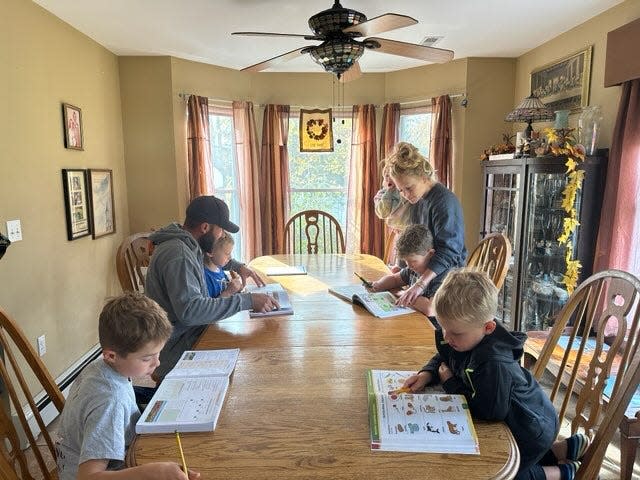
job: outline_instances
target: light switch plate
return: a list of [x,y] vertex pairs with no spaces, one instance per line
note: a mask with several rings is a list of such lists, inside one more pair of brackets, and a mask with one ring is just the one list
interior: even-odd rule
[[7,228],[7,236],[11,242],[16,242],[22,240],[22,235],[21,224],[20,220],[11,220],[6,222]]

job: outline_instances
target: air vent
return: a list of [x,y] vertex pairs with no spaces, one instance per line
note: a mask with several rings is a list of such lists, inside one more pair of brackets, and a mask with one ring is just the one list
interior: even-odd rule
[[428,36],[423,39],[420,43],[421,45],[428,46],[430,47],[435,45],[437,43],[445,37],[443,36],[437,36],[433,35],[435,36]]

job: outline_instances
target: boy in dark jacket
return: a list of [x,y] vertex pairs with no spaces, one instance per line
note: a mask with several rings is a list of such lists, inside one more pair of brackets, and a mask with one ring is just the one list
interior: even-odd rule
[[517,479],[573,479],[579,464],[578,460],[588,445],[585,437],[579,434],[553,444],[560,426],[555,408],[529,371],[519,365],[526,334],[519,332],[509,332],[493,318],[497,308],[497,290],[487,274],[471,269],[461,269],[450,272],[434,296],[434,305],[437,319],[441,326],[436,332],[437,354],[416,374],[407,379],[404,386],[416,393],[429,384],[441,383],[447,393],[465,395],[473,417],[484,420],[503,421],[508,425],[519,447],[521,459]]

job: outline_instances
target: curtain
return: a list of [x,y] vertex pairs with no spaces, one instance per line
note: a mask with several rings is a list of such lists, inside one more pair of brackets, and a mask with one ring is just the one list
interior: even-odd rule
[[260,176],[259,163],[260,162],[256,127],[253,106],[252,102],[234,101],[232,105],[239,184],[239,198],[242,215],[240,222],[243,256],[247,261],[258,256],[262,255],[261,219],[259,181]]
[[624,83],[617,116],[608,163],[606,182],[594,262],[594,272],[612,268],[629,271],[637,275],[640,274],[640,211],[638,203],[640,196],[640,79],[635,79]]
[[[384,105],[382,121],[382,127],[380,143],[380,167],[379,172],[381,176],[382,162],[390,153],[399,140],[400,107],[400,103],[389,103]],[[378,219],[383,225],[383,240],[384,260],[388,263],[395,263],[396,259],[395,250],[395,241],[396,237],[383,221]]]
[[264,200],[260,203],[260,212],[263,223],[262,228],[262,244],[263,254],[285,253],[284,229],[289,209],[289,171],[287,145],[289,122],[289,106],[281,105],[266,105],[264,112],[259,183],[260,198]]
[[453,186],[452,137],[451,100],[447,94],[436,98],[432,98],[432,136],[430,148],[431,152],[430,156],[440,182],[451,190]]
[[347,211],[347,226],[346,239],[347,253],[368,253],[382,258],[384,251],[382,241],[382,224],[375,214],[373,202],[373,198],[381,183],[377,161],[375,134],[376,134],[375,113],[375,105],[353,105],[352,142],[348,186]]
[[187,124],[187,140],[189,195],[190,200],[202,195],[213,194],[211,163],[211,152],[209,140],[209,115],[208,98],[194,95],[190,95],[187,104],[188,113]]

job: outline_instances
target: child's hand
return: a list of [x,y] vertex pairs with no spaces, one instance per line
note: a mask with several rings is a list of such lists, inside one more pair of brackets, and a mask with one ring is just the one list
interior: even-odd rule
[[402,387],[405,388],[410,388],[413,393],[418,392],[424,389],[424,388],[431,380],[431,373],[423,371],[409,377],[404,383]]
[[225,290],[227,292],[230,294],[234,294],[241,291],[243,288],[242,279],[239,274],[233,271],[230,272],[231,280],[229,281]]
[[453,377],[453,373],[452,372],[446,363],[442,362],[440,365],[438,372],[440,379],[441,383],[445,382],[449,379]]
[[[144,469],[147,473],[151,474],[155,478],[159,480],[187,480],[187,477],[178,464],[171,462],[153,462],[155,463],[150,463],[138,468]],[[189,473],[188,480],[195,480],[200,478],[200,473],[194,471],[189,468]]]
[[390,267],[390,270],[392,274],[393,274],[397,273],[401,271],[401,269],[399,266],[395,265],[394,265]]

